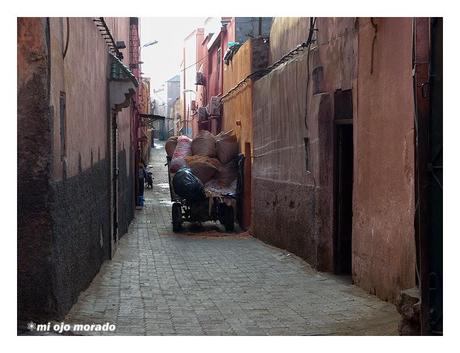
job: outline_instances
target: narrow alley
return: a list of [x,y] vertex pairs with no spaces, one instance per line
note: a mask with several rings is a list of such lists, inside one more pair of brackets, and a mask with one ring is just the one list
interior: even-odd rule
[[375,336],[443,335],[443,17],[317,17],[307,8],[308,17],[283,16],[267,17],[158,17],[17,17],[17,335],[202,336]]
[[145,207],[136,214],[127,234],[121,238],[118,250],[112,261],[105,262],[89,288],[81,293],[78,301],[64,320],[68,323],[97,323],[111,322],[116,324],[116,331],[102,334],[129,335],[396,335],[399,315],[392,305],[377,298],[350,284],[348,279],[313,271],[306,262],[287,252],[268,245],[247,235],[224,233],[222,228],[196,233],[191,232],[173,233],[171,227],[170,199],[165,162],[165,152],[160,143],[152,152],[151,162],[155,171],[154,189],[145,191]]

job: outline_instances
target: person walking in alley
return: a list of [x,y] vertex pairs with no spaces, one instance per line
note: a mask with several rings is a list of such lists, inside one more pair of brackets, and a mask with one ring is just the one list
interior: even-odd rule
[[146,175],[145,165],[144,162],[140,162],[139,165],[138,173],[139,193],[138,197],[139,201],[139,206],[141,206],[142,208],[144,201],[144,186]]

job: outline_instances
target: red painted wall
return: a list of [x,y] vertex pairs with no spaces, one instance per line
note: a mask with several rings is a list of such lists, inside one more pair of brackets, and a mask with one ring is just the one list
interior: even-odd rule
[[[205,86],[197,86],[197,107],[202,107],[207,105],[212,97],[222,95],[223,89],[223,58],[227,49],[229,41],[233,41],[235,37],[235,22],[233,18],[219,33],[212,46],[208,49],[208,45],[210,38],[202,36],[200,41],[197,39],[197,71],[204,73],[206,84]],[[211,118],[208,123],[196,124],[193,129],[206,129],[215,134],[221,131],[221,118]]]

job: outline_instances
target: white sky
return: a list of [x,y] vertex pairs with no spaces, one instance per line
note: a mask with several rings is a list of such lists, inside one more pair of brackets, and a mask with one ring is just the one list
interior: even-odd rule
[[165,17],[157,18],[140,18],[140,34],[141,46],[146,43],[158,40],[157,44],[143,48],[141,54],[142,67],[143,77],[151,77],[151,90],[160,88],[162,84],[180,72],[180,65],[182,57],[182,50],[185,37],[197,28],[202,26],[206,17]]

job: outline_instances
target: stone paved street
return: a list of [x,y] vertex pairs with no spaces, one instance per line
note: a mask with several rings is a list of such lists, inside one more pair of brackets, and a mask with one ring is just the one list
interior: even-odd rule
[[267,245],[243,233],[225,234],[221,225],[206,224],[200,232],[195,229],[187,230],[180,234],[173,234],[170,217],[170,203],[164,149],[159,145],[152,153],[151,162],[154,166],[154,190],[146,190],[146,203],[144,209],[137,212],[127,234],[122,237],[116,254],[113,260],[105,262],[89,288],[83,293],[66,318],[66,323],[116,323],[117,331],[104,334],[129,335],[390,335],[397,334],[397,325],[399,318],[394,306],[379,299],[350,284],[351,280],[313,271],[307,263],[287,252]]

